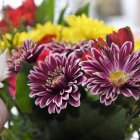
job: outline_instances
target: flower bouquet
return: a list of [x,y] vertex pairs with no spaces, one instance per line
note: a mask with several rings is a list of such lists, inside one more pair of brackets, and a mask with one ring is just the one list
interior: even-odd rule
[[[118,140],[129,139],[135,131],[139,133],[140,111],[140,102],[139,98],[140,90],[140,62],[139,41],[134,40],[133,34],[129,26],[118,29],[112,26],[107,26],[101,21],[90,18],[84,14],[80,15],[85,7],[86,10],[88,5],[80,9],[75,15],[67,16],[65,22],[63,17],[66,7],[62,11],[57,24],[50,22],[53,20],[52,16],[54,8],[54,2],[44,0],[41,6],[36,7],[33,0],[26,0],[19,8],[15,9],[8,6],[4,12],[8,21],[4,18],[0,21],[1,35],[0,45],[2,52],[0,56],[0,61],[1,65],[0,72],[0,96],[6,104],[9,114],[9,118],[7,122],[7,127],[1,133],[2,140],[17,140],[21,139],[28,140],[54,140],[59,139],[64,140],[68,139],[89,140],[95,139],[102,140]],[[44,14],[44,9],[49,6],[49,10]],[[17,15],[17,18],[13,18],[13,15]],[[47,18],[47,20],[42,20]]]

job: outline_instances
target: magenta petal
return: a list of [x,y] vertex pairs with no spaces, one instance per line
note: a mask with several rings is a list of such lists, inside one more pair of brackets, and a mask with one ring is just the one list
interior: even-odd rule
[[74,98],[73,99],[77,101],[80,100],[81,95],[80,92],[75,92],[77,93],[73,93],[70,95]]
[[54,97],[51,97],[47,99],[46,106],[47,106],[52,102],[53,98]]
[[72,92],[75,93],[78,89],[77,85],[74,85],[73,83],[72,88]]
[[115,54],[117,54],[120,50],[118,46],[119,45],[117,45],[113,42],[111,45],[112,52]]
[[98,85],[93,85],[91,89],[91,91],[94,95],[99,94],[99,91],[101,87]]
[[46,96],[44,97],[40,100],[40,107],[43,108],[46,106],[47,97]]
[[137,100],[139,99],[139,91],[138,90],[133,88],[132,90],[131,88],[132,92],[132,95],[136,101]]
[[133,52],[133,49],[132,42],[128,41],[126,41],[121,48],[121,51],[126,50],[128,51],[124,51],[126,56]]
[[48,108],[49,115],[50,114],[55,113],[55,111],[56,105],[53,103],[51,103]]
[[128,97],[132,96],[133,93],[132,92],[130,89],[126,88],[127,89],[121,89],[122,94],[127,97]]
[[59,115],[60,114],[61,108],[57,107],[56,106],[56,111]]
[[60,95],[59,97],[55,97],[55,99],[54,99],[57,106],[58,107],[60,107],[62,104],[62,97]]
[[80,105],[80,100],[77,101],[71,98],[69,101],[69,104],[75,107],[79,107]]
[[40,102],[42,98],[37,98],[35,102],[35,103],[37,106]]
[[[37,95],[42,96],[47,94],[46,91],[39,92],[35,90],[37,89],[31,89],[34,90],[36,97]],[[30,97],[33,97],[33,95],[30,95]]]
[[99,59],[100,56],[101,58],[101,54],[97,49],[93,48],[91,50],[92,54],[95,59]]
[[105,103],[106,95],[101,95],[100,97],[100,101],[101,103]]
[[110,98],[105,100],[105,105],[107,106],[111,104],[112,103],[112,99]]
[[83,77],[83,73],[82,76],[79,77],[77,81],[78,81],[78,84],[80,84],[84,83],[87,79],[84,75]]
[[67,102],[63,101],[62,105],[60,107],[61,109],[65,109],[67,106]]
[[69,93],[66,93],[62,95],[62,99],[64,100],[68,100],[69,98]]
[[67,87],[69,88],[64,91],[68,93],[72,92],[72,86],[69,86],[71,87]]
[[55,68],[56,64],[56,61],[53,55],[49,55],[49,60],[48,60],[51,67]]

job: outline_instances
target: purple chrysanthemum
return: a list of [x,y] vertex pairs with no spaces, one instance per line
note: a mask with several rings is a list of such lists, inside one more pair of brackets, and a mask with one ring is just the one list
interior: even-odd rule
[[52,53],[66,54],[69,54],[73,52],[73,45],[71,43],[65,42],[59,42],[55,41],[53,42],[47,43],[46,46],[49,50],[51,50]]
[[35,97],[36,99],[35,104],[40,106],[42,108],[48,106],[48,111],[50,114],[55,112],[60,113],[61,110],[66,108],[68,103],[73,106],[76,107],[80,106],[80,93],[78,90],[78,85],[79,85],[83,82],[85,77],[84,77],[80,67],[79,64],[79,60],[76,56],[72,55],[70,55],[67,57],[63,55],[63,56],[59,54],[50,54],[46,59],[45,61],[40,61],[39,65],[34,67],[34,70],[31,71],[28,77],[29,77],[29,85],[31,90],[30,95],[30,97]]
[[91,51],[93,56],[92,57],[88,56],[86,61],[80,63],[80,64],[82,68],[88,76],[88,80],[85,84],[91,91],[94,94],[99,94],[100,96],[100,101],[101,103],[105,103],[105,105],[109,105],[114,101],[115,101],[118,95],[118,94],[122,94],[127,97],[133,96],[137,101],[139,97],[140,85],[140,54],[139,52],[135,52],[133,51],[132,42],[126,41],[120,49],[116,44],[112,43],[111,48],[108,48],[110,47],[104,49],[100,52],[96,49],[94,47]]
[[79,59],[80,58],[83,56],[84,53],[90,52],[89,51],[92,46],[94,41],[93,40],[87,41],[88,40],[84,40],[79,43],[73,44],[66,42],[51,42],[46,44],[46,47],[50,50],[51,50],[52,53],[56,53],[69,55],[71,53],[75,52],[75,53]]
[[37,44],[32,42],[32,40],[27,40],[23,42],[23,46],[20,47],[17,51],[15,50],[12,51],[12,55],[10,60],[9,61],[9,66],[11,71],[18,72],[18,71],[20,68],[23,61],[26,61],[30,63],[34,63],[37,58],[37,57],[42,50],[43,49],[43,45],[39,46]]

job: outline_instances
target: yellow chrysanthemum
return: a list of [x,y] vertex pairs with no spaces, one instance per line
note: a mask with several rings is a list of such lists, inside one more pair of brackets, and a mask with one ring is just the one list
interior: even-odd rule
[[105,39],[106,35],[112,33],[113,30],[117,30],[112,26],[106,26],[103,22],[99,20],[95,20],[92,18],[88,17],[85,15],[80,16],[76,16],[72,15],[73,16],[68,16],[66,19],[67,24],[68,22],[69,27],[65,27],[63,30],[62,34],[63,40],[66,40],[72,42],[77,42],[84,39],[96,39],[100,37],[103,37],[101,38]]
[[11,48],[10,40],[11,41],[12,40],[12,36],[8,33],[5,34],[5,36],[4,34],[0,40],[0,50],[5,50],[3,49],[9,48],[7,49]]
[[135,48],[134,46],[135,51],[136,51],[140,50],[140,40],[136,40],[135,43]]
[[55,35],[56,38],[54,39],[59,40],[60,38],[61,28],[63,28],[59,25],[57,25],[50,23],[52,22],[46,22],[48,23],[43,24],[45,25],[37,24],[36,28],[34,28],[30,31],[28,32],[16,33],[14,37],[14,43],[17,47],[21,45],[24,40],[28,39],[32,39],[34,41],[38,42],[46,36],[49,35]]
[[[62,26],[55,24],[50,23],[52,22],[47,22],[43,25],[39,24],[36,25],[36,27],[31,29],[30,31],[26,32],[17,32],[13,37],[12,39],[12,35],[9,34],[3,35],[3,39],[0,42],[1,49],[2,48],[7,48],[14,47],[12,48],[18,47],[22,44],[24,40],[28,39],[32,39],[34,41],[38,42],[46,36],[48,35],[51,36],[49,35],[55,36],[55,39],[58,40],[60,39],[60,35],[62,28]],[[8,40],[12,41],[13,46],[9,46],[12,44],[9,44]]]

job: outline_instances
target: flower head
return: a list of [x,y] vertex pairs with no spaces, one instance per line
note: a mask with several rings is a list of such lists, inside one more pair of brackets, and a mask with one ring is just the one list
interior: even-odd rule
[[104,48],[108,46],[107,45],[105,41],[101,38],[95,39],[97,40],[93,39],[95,40],[81,41],[81,42],[76,44],[75,47],[77,49],[74,50],[78,58],[81,58],[82,62],[83,61],[87,59],[87,56],[91,56],[92,55],[91,50],[91,48],[95,48],[99,51],[100,51]]
[[78,90],[78,85],[79,85],[83,82],[84,78],[79,65],[79,60],[76,56],[72,55],[70,55],[67,57],[63,55],[63,56],[59,54],[50,54],[43,63],[40,61],[39,65],[34,67],[34,70],[31,71],[28,77],[29,77],[29,85],[31,90],[30,95],[30,97],[35,97],[36,99],[35,104],[41,106],[39,107],[43,108],[48,106],[48,111],[50,114],[55,112],[60,113],[61,110],[66,108],[68,103],[69,104],[75,107],[81,106],[80,105],[80,93]]
[[62,27],[61,25],[50,23],[52,22],[47,22],[42,25],[40,24],[37,24],[35,28],[31,28],[33,29],[27,32],[16,33],[12,41],[13,41],[13,44],[17,47],[19,47],[22,43],[25,40],[30,38],[31,39],[39,44],[45,44],[52,41],[54,39],[58,41],[59,39],[60,41]]
[[11,70],[15,72],[19,72],[18,71],[20,68],[23,61],[26,61],[30,63],[35,63],[36,60],[38,56],[44,47],[42,46],[44,45],[39,46],[35,43],[34,43],[30,40],[26,40],[25,42],[24,40],[23,46],[20,47],[18,51],[13,50],[11,58],[9,61],[9,65],[10,69]]
[[106,39],[109,46],[111,46],[112,42],[113,42],[119,46],[120,47],[127,41],[131,41],[132,42],[132,46],[134,49],[134,38],[130,28],[128,27],[123,27],[125,28],[121,28],[117,31],[119,32],[115,32],[115,31],[112,33],[108,35],[107,35]]
[[[12,29],[15,27],[18,27],[22,22],[25,25],[33,25],[34,23],[36,13],[36,9],[35,5],[34,0],[25,0],[21,6],[15,9],[13,9],[13,8],[9,6],[5,7],[6,10],[3,12],[5,12],[5,16],[3,18],[0,22],[0,27],[4,33],[9,29],[11,30]],[[31,11],[33,12],[30,12]]]
[[46,48],[50,50],[53,53],[65,54],[68,55],[74,52],[77,57],[83,59],[85,59],[86,55],[90,55],[91,53],[91,48],[94,47],[100,51],[103,48],[107,46],[106,42],[103,39],[99,38],[97,40],[93,39],[95,40],[83,40],[78,43],[72,44],[74,43],[66,42],[56,42],[58,41],[48,43],[46,44]]
[[63,42],[54,41],[46,44],[46,48],[48,48],[52,53],[67,54],[68,55],[78,48],[79,48],[79,46],[75,46],[75,45],[69,42],[61,41]]
[[92,51],[92,57],[88,56],[86,61],[81,62],[80,64],[85,72],[88,76],[88,80],[85,84],[92,92],[94,94],[99,94],[100,96],[100,101],[101,103],[105,103],[105,105],[108,105],[115,101],[118,95],[118,94],[122,94],[127,97],[133,96],[136,100],[139,98],[140,83],[140,53],[138,52],[134,52],[133,49],[132,42],[127,41],[123,44],[121,48],[117,45],[113,43],[112,43],[111,47],[104,48],[100,53],[97,49],[93,48]]
[[105,39],[106,35],[112,33],[114,29],[114,27],[105,25],[103,22],[104,21],[96,20],[95,20],[83,14],[84,15],[79,16],[71,15],[66,18],[66,22],[67,22],[69,26],[68,27],[64,27],[62,31],[62,39],[66,41],[69,41],[75,43],[80,41],[84,39],[96,39],[100,37],[104,39]]

